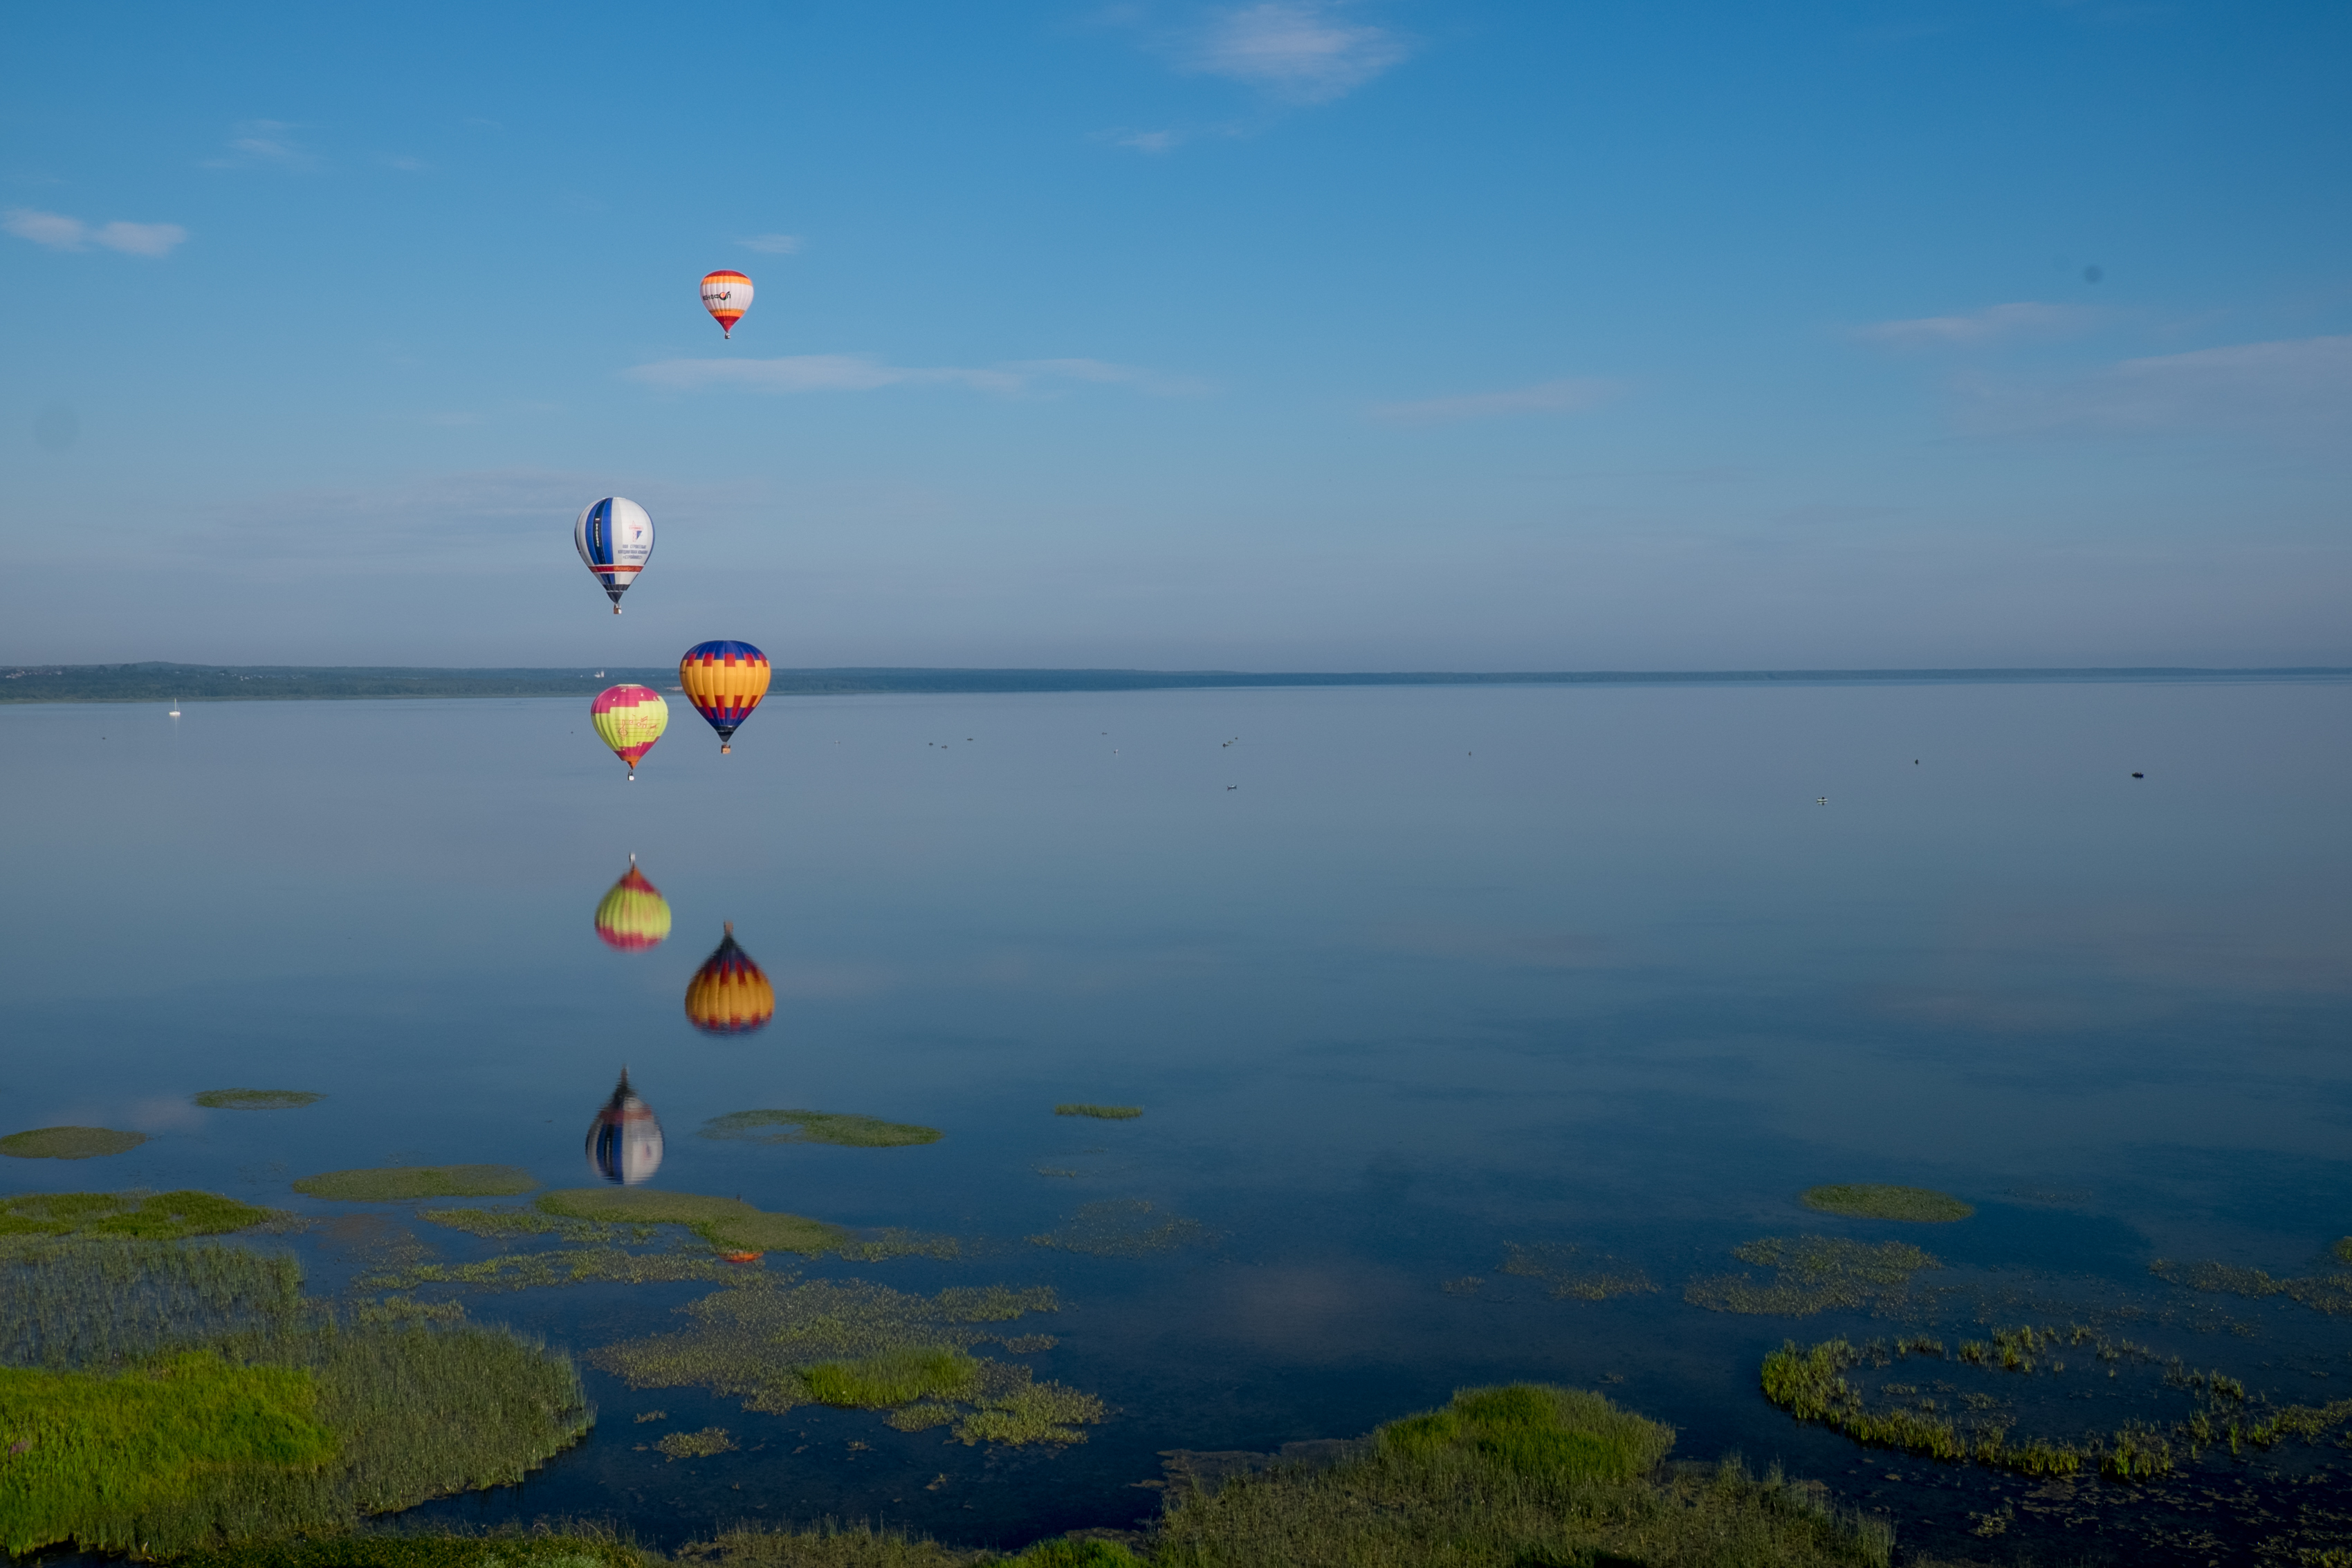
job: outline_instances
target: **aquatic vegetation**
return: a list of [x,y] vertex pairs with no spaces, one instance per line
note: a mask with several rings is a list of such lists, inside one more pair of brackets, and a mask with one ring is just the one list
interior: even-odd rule
[[1083,1205],[1061,1228],[1026,1238],[1033,1245],[1098,1256],[1136,1257],[1188,1245],[1207,1245],[1215,1239],[1213,1233],[1195,1220],[1157,1212],[1150,1202],[1139,1199],[1116,1199]]
[[[1571,1299],[1598,1301],[1622,1295],[1656,1292],[1657,1288],[1641,1270],[1623,1270],[1582,1267],[1580,1247],[1556,1243],[1518,1244],[1506,1242],[1504,1261],[1497,1267],[1500,1273],[1539,1280],[1551,1287],[1549,1294],[1556,1300]],[[1604,1264],[1612,1260],[1605,1257],[1597,1260]]]
[[323,1094],[310,1092],[239,1088],[199,1092],[192,1097],[194,1104],[206,1108],[231,1109],[287,1109],[305,1107],[325,1098]]
[[2184,1263],[2158,1259],[2149,1265],[2150,1274],[2191,1291],[2253,1298],[2284,1295],[2312,1310],[2332,1315],[2352,1313],[2352,1271],[2276,1279],[2263,1270],[2214,1262]]
[[0,1237],[25,1235],[100,1235],[158,1240],[231,1233],[278,1218],[276,1212],[201,1191],[177,1190],[160,1194],[120,1193],[26,1194],[0,1199]]
[[1900,1301],[1916,1272],[1943,1267],[1933,1256],[1906,1243],[1888,1242],[1871,1245],[1843,1239],[1807,1236],[1792,1238],[1765,1238],[1732,1249],[1739,1260],[1776,1270],[1771,1283],[1759,1285],[1748,1273],[1693,1278],[1685,1287],[1685,1301],[1708,1310],[1764,1315],[1807,1316],[1832,1308],[1855,1309]]
[[2335,1259],[2348,1265],[2352,1265],[2352,1237],[2346,1237],[2334,1243],[2332,1253]]
[[683,1458],[710,1457],[720,1453],[736,1450],[739,1447],[726,1428],[709,1427],[693,1433],[670,1433],[652,1445],[673,1461]]
[[70,1160],[115,1155],[131,1150],[148,1141],[142,1133],[79,1126],[58,1126],[20,1132],[0,1138],[0,1155],[19,1158],[50,1158]]
[[722,1115],[708,1122],[697,1135],[711,1139],[755,1141],[768,1143],[820,1143],[858,1147],[885,1147],[923,1145],[938,1142],[943,1134],[937,1129],[914,1124],[891,1123],[869,1115],[800,1110],[750,1110]]
[[[688,1543],[676,1552],[672,1561],[702,1568],[963,1568],[983,1561],[983,1553],[948,1547],[930,1540],[862,1525],[845,1527],[828,1521],[818,1527],[797,1529],[740,1525],[719,1532],[711,1541]],[[448,1568],[471,1568],[470,1564],[451,1563]]]
[[1484,1277],[1472,1275],[1444,1281],[1440,1290],[1448,1294],[1461,1296],[1475,1296],[1485,1283]]
[[1801,1199],[1807,1207],[1820,1211],[1855,1217],[1931,1223],[1954,1222],[1973,1216],[1974,1207],[1940,1191],[1922,1187],[1874,1184],[1817,1186],[1803,1192]]
[[62,1368],[115,1364],[233,1333],[278,1332],[292,1325],[302,1310],[299,1269],[289,1257],[238,1249],[132,1239],[15,1238],[0,1245],[0,1364]]
[[1716,1468],[1683,1467],[1663,1482],[1654,1478],[1674,1433],[1587,1391],[1521,1385],[1461,1392],[1449,1406],[1379,1428],[1370,1452],[1319,1469],[1290,1465],[1227,1480],[1214,1490],[1173,1491],[1143,1553],[1147,1561],[1200,1568],[1261,1568],[1273,1564],[1349,1564],[1352,1568],[1412,1568],[1433,1563],[1506,1568],[1516,1564],[1638,1563],[1648,1568],[1885,1568],[1891,1559],[1892,1534],[1883,1524],[1837,1516],[1812,1490],[1786,1482],[1777,1471],[1754,1479],[1734,1461]]
[[1058,1116],[1072,1116],[1110,1120],[1121,1120],[1139,1118],[1144,1112],[1140,1106],[1109,1105],[1073,1103],[1056,1104],[1054,1113]]
[[453,1285],[491,1293],[590,1283],[641,1283],[693,1281],[725,1281],[736,1277],[732,1268],[723,1260],[700,1252],[631,1252],[615,1247],[517,1252],[466,1264],[415,1262],[364,1274],[353,1282],[357,1291],[405,1291],[429,1285]]
[[918,1256],[950,1260],[963,1256],[963,1245],[956,1237],[920,1232],[899,1228],[885,1228],[837,1242],[833,1249],[843,1259],[854,1261],[878,1261],[898,1257]]
[[556,1217],[530,1207],[459,1207],[419,1210],[417,1218],[486,1239],[509,1239],[528,1236],[551,1236],[576,1243],[608,1243],[622,1239],[642,1242],[654,1239],[658,1228],[651,1224],[631,1225]]
[[451,1166],[356,1169],[324,1173],[293,1182],[294,1190],[315,1197],[344,1201],[396,1202],[441,1197],[515,1196],[538,1186],[537,1179],[520,1167],[501,1165],[457,1165]]
[[1095,1397],[1052,1384],[1035,1384],[1029,1367],[971,1356],[971,1347],[992,1341],[1009,1346],[1023,1342],[975,1328],[1060,1307],[1051,1289],[955,1288],[927,1298],[858,1281],[807,1281],[757,1275],[681,1309],[696,1322],[690,1330],[623,1342],[592,1353],[591,1363],[640,1387],[701,1385],[742,1399],[746,1409],[779,1413],[807,1403],[901,1410],[892,1422],[910,1430],[952,1422],[965,1442],[1082,1442],[1074,1425],[1102,1420],[1105,1408]]
[[713,1247],[727,1250],[786,1251],[815,1256],[852,1240],[842,1228],[794,1215],[765,1212],[739,1199],[638,1188],[614,1187],[557,1190],[541,1196],[536,1205],[542,1212],[558,1217],[619,1223],[682,1225]]
[[422,1535],[379,1533],[334,1534],[317,1538],[243,1542],[175,1559],[173,1568],[647,1568],[647,1555],[614,1538],[535,1532],[525,1535]]

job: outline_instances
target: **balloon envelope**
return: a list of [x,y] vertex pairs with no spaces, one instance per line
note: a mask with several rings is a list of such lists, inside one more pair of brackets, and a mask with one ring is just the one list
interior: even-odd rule
[[633,1091],[625,1067],[609,1101],[597,1114],[588,1133],[586,1151],[591,1167],[603,1178],[617,1184],[637,1185],[650,1178],[661,1166],[664,1150],[663,1134],[654,1113]]
[[598,735],[629,767],[633,777],[635,763],[647,752],[667,728],[667,706],[662,697],[650,688],[630,683],[605,688],[592,703],[592,723]]
[[645,951],[660,944],[671,933],[672,911],[656,888],[639,871],[633,861],[626,873],[607,891],[595,909],[594,925],[597,935],[606,945],[623,951]]
[[753,1033],[771,1020],[775,1009],[773,988],[756,963],[736,944],[730,923],[721,944],[691,979],[685,997],[685,1011],[691,1024],[706,1033],[730,1035]]
[[718,270],[708,274],[701,279],[700,289],[703,306],[722,327],[724,336],[731,337],[731,329],[751,306],[754,291],[751,280],[741,273],[730,270]]
[[770,685],[771,668],[765,654],[746,643],[721,640],[703,643],[688,651],[679,664],[680,684],[691,703],[720,736],[723,752],[731,750],[731,736],[759,705]]
[[575,546],[581,557],[607,592],[616,615],[620,611],[619,600],[648,561],[656,540],[652,520],[643,507],[626,498],[606,497],[585,507],[575,523]]

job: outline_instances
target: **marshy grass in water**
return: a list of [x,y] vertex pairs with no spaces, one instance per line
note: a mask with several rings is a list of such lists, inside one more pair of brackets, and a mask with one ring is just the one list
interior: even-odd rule
[[803,1217],[763,1211],[739,1199],[639,1188],[617,1187],[560,1190],[543,1195],[536,1202],[541,1212],[562,1218],[625,1224],[673,1224],[682,1226],[721,1250],[795,1252],[814,1257],[854,1241],[846,1229]]
[[[2315,1311],[2330,1315],[2352,1314],[2352,1272],[2331,1272],[2307,1276],[2276,1278],[2263,1270],[2216,1262],[2186,1263],[2158,1259],[2149,1265],[2149,1272],[2167,1281],[2200,1292],[2230,1294],[2253,1299],[2282,1295]],[[2340,1257],[2351,1239],[2337,1243],[2335,1249]]]
[[121,1364],[234,1333],[282,1333],[293,1327],[302,1311],[300,1270],[289,1257],[234,1248],[131,1239],[30,1237],[0,1241],[0,1365],[64,1369]]
[[1211,1244],[1216,1236],[1195,1220],[1163,1213],[1143,1199],[1116,1199],[1083,1205],[1061,1228],[1026,1238],[1030,1243],[1040,1247],[1107,1257],[1138,1257],[1182,1246]]
[[176,1560],[173,1568],[653,1568],[658,1559],[607,1533],[535,1531],[530,1534],[478,1535],[367,1533],[249,1542],[204,1552]]
[[452,1286],[485,1293],[597,1283],[643,1284],[690,1281],[730,1282],[739,1276],[741,1268],[703,1250],[640,1253],[616,1248],[583,1248],[511,1253],[470,1263],[409,1262],[363,1274],[353,1282],[358,1291],[404,1292],[428,1286]]
[[1693,1278],[1685,1287],[1685,1301],[1708,1310],[1763,1315],[1807,1316],[1833,1308],[1854,1310],[1872,1305],[1887,1306],[1903,1300],[1913,1274],[1943,1267],[1939,1260],[1918,1248],[1898,1242],[1866,1244],[1843,1239],[1809,1236],[1791,1238],[1765,1238],[1732,1249],[1739,1260],[1776,1270],[1770,1282],[1759,1282],[1748,1273]]
[[706,1458],[738,1449],[739,1446],[726,1428],[708,1427],[693,1433],[672,1433],[665,1436],[652,1446],[673,1461],[685,1458]]
[[0,1139],[0,1155],[19,1158],[47,1158],[75,1160],[120,1155],[142,1145],[148,1137],[142,1133],[79,1126],[58,1126],[15,1133]]
[[478,1164],[344,1170],[324,1173],[293,1182],[293,1190],[316,1197],[343,1201],[397,1202],[446,1197],[516,1196],[531,1190],[540,1184],[527,1170],[512,1166]]
[[192,1097],[194,1104],[205,1108],[250,1110],[302,1108],[324,1099],[324,1094],[302,1091],[237,1088],[199,1092]]
[[1553,1300],[1604,1301],[1617,1296],[1655,1292],[1657,1288],[1641,1270],[1593,1266],[1612,1264],[1612,1259],[1587,1260],[1576,1245],[1554,1243],[1505,1243],[1505,1258],[1497,1271],[1504,1274],[1536,1279],[1549,1286]]
[[1112,1105],[1076,1103],[1066,1103],[1055,1105],[1055,1115],[1111,1120],[1125,1120],[1139,1118],[1143,1113],[1142,1106]]
[[278,1219],[278,1212],[247,1205],[222,1196],[191,1189],[167,1192],[29,1194],[0,1199],[0,1235],[105,1236],[159,1240],[232,1233]]
[[1874,1184],[1817,1186],[1803,1192],[1801,1199],[1807,1207],[1819,1211],[1853,1217],[1929,1223],[1948,1223],[1965,1219],[1974,1215],[1974,1207],[1942,1192],[1922,1187]]
[[697,1135],[713,1139],[775,1143],[818,1143],[855,1147],[891,1147],[927,1145],[941,1139],[940,1130],[920,1125],[888,1122],[869,1115],[800,1110],[749,1110],[723,1115],[709,1121]]

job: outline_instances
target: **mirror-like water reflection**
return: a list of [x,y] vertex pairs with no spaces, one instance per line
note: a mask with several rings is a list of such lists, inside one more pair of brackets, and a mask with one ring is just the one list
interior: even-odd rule
[[[2350,1233],[2352,840],[2341,804],[2352,745],[2343,684],[1325,691],[770,701],[757,747],[616,776],[571,702],[189,706],[178,722],[118,708],[4,708],[18,826],[0,969],[7,1000],[12,1125],[145,1134],[121,1153],[5,1160],[7,1193],[202,1189],[311,1218],[283,1238],[315,1295],[527,1329],[576,1357],[597,1425],[524,1484],[425,1505],[425,1518],[617,1512],[653,1542],[677,1542],[723,1519],[884,1518],[966,1542],[1013,1542],[1150,1512],[1164,1449],[1235,1450],[1354,1434],[1476,1382],[1531,1377],[1591,1386],[1679,1428],[1676,1454],[1777,1459],[1951,1555],[2104,1547],[2148,1563],[2312,1546],[2311,1508],[2352,1509],[2336,1438],[2208,1447],[2137,1488],[1872,1449],[1768,1401],[1760,1370],[1783,1343],[1884,1347],[1843,1370],[1874,1420],[1898,1407],[2053,1444],[2221,1419],[2215,1372],[2279,1412],[2352,1396],[2336,1240]],[[808,1366],[743,1345],[805,1344],[817,1320],[856,1324],[842,1377],[936,1347],[912,1401],[856,1410],[808,1401]],[[1839,1183],[1927,1187],[1974,1208],[1946,1221],[1825,1210],[1801,1195]],[[467,1192],[390,1201],[295,1193],[295,1180],[361,1166]],[[581,1186],[577,1113],[621,1061],[632,1068],[594,1187]],[[626,1135],[635,1095],[674,1126],[761,1134],[676,1137],[654,1171]],[[222,1083],[326,1098],[266,1111],[196,1103]],[[632,803],[634,845],[577,841],[620,790]],[[696,1335],[698,1382],[660,1358],[662,1336]],[[662,876],[611,883],[624,848]]]

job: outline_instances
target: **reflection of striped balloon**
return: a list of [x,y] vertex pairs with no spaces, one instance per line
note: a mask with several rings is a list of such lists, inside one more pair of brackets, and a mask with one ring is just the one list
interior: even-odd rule
[[756,963],[736,943],[730,922],[721,943],[689,982],[685,999],[685,1011],[690,1022],[704,1032],[717,1034],[746,1034],[761,1029],[772,1018],[775,1009],[773,988]]
[[610,946],[625,951],[643,951],[659,945],[671,931],[672,914],[664,897],[635,866],[633,857],[629,871],[605,894],[595,909],[594,925],[598,936]]
[[643,685],[625,684],[610,687],[600,693],[592,705],[592,724],[600,737],[629,766],[632,779],[635,765],[663,734],[667,724],[667,706],[660,695]]
[[699,643],[685,654],[679,665],[680,685],[698,712],[716,729],[722,741],[722,752],[730,751],[731,736],[759,705],[770,685],[771,667],[762,652],[745,643],[721,640]]
[[724,335],[731,338],[731,329],[748,309],[753,298],[753,287],[751,279],[740,272],[719,269],[705,276],[700,284],[701,299],[706,308],[722,327]]

